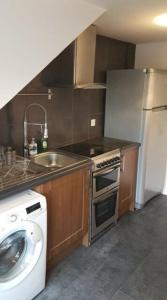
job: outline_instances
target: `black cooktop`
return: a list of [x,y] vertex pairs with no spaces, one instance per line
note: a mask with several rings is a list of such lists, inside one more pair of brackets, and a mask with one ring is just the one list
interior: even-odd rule
[[92,143],[93,144],[85,142],[84,142],[82,143],[73,144],[71,145],[60,148],[63,150],[71,152],[77,154],[92,158],[93,157],[103,154],[112,150],[104,145],[99,145]]
[[105,153],[108,152],[118,149],[121,149],[134,145],[140,146],[140,144],[138,143],[112,138],[102,137],[98,137],[100,138],[95,138],[87,140],[83,142],[70,145],[60,148],[60,149],[71,152],[73,153],[82,155],[87,157],[92,158]]

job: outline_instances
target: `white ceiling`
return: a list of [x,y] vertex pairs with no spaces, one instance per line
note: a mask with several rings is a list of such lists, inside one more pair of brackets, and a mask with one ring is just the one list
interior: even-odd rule
[[155,25],[152,21],[154,17],[163,13],[167,13],[167,0],[83,0],[91,3],[106,8],[106,12],[94,23],[97,25],[97,30],[99,34],[104,35],[126,41],[137,43],[167,41],[167,27],[162,27]]

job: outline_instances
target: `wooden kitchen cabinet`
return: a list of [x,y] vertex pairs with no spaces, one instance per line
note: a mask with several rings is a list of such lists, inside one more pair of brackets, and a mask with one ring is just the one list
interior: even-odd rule
[[122,150],[121,154],[122,160],[121,164],[120,183],[119,198],[118,213],[118,217],[120,217],[130,210],[133,211],[134,209],[135,196],[136,186],[137,169],[138,155],[138,147],[133,147]]
[[51,267],[55,263],[60,260],[69,253],[73,249],[80,244],[84,244],[87,238],[88,234],[88,218],[89,196],[89,179],[90,173],[88,168],[84,168],[77,171],[72,172],[69,174],[48,182],[37,187],[35,190],[46,196],[47,201],[48,219],[48,234],[47,257],[48,267]]

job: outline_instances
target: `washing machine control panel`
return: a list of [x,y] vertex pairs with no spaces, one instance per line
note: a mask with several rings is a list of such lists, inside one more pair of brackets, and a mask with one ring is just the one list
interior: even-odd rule
[[29,214],[33,212],[39,210],[37,209],[41,209],[41,205],[40,202],[38,202],[26,208],[27,215],[28,214]]

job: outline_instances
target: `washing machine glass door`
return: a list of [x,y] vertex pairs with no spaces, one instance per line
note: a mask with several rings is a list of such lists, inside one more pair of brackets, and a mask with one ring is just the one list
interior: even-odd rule
[[32,270],[36,264],[40,256],[42,248],[43,240],[42,233],[40,227],[36,224],[30,221],[25,221],[21,226],[14,228],[4,234],[3,239],[0,239],[0,288],[8,288],[12,287],[16,285],[24,279]]

